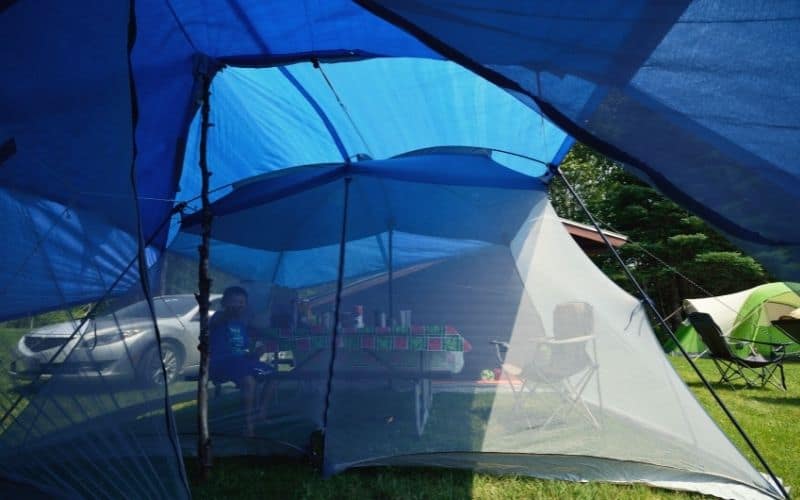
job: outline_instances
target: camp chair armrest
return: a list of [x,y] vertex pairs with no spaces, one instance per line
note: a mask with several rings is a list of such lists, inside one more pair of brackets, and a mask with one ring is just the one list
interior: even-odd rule
[[531,342],[538,343],[556,345],[560,345],[586,342],[595,338],[595,335],[584,335],[586,336],[575,337],[564,339],[542,338],[535,338],[531,339]]
[[503,365],[506,359],[504,359],[510,348],[510,346],[508,342],[494,340],[490,340],[489,343],[495,346],[495,354],[498,362]]
[[786,343],[778,343],[759,341],[738,338],[732,337],[728,337],[728,340],[738,342],[742,342],[763,345],[768,345],[782,348],[794,344],[790,342]]
[[489,343],[495,346],[495,348],[498,359],[502,361],[503,354],[509,351],[510,347],[509,343],[504,341],[490,340]]

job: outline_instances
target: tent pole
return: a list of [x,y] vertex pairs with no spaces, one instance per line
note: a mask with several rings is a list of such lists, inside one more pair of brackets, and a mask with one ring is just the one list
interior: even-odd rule
[[683,308],[684,307],[680,306],[677,308],[671,313],[664,318],[664,321],[666,321],[670,319],[682,310]]
[[202,239],[199,247],[198,282],[199,292],[196,297],[199,307],[199,344],[200,360],[197,396],[198,455],[201,481],[205,481],[209,478],[212,461],[212,453],[208,422],[209,341],[209,303],[211,282],[208,261],[212,216],[209,197],[209,182],[210,174],[207,162],[207,145],[210,109],[210,92],[211,76],[207,68],[200,68],[197,76],[201,85],[201,115],[202,121],[201,128],[199,165],[202,179],[201,195],[202,209]]
[[319,457],[311,457],[322,461],[324,458],[324,434],[327,430],[328,416],[331,399],[332,382],[337,348],[337,338],[339,331],[341,307],[341,299],[343,287],[347,237],[347,224],[349,205],[349,194],[352,177],[348,176],[344,178],[344,192],[342,222],[339,254],[338,261],[338,272],[334,311],[334,323],[330,346],[331,350],[327,381],[325,405],[323,414],[322,435],[320,439],[319,449],[313,450],[312,448],[312,453],[318,453]]
[[775,485],[788,500],[789,495],[768,464],[744,430],[688,354],[669,325],[659,312],[654,303],[628,268],[615,248],[611,244],[584,202],[558,166],[551,164],[547,166],[553,174],[561,179],[565,186],[590,220],[592,224],[624,271],[627,277],[636,289],[642,301],[648,305],[658,321],[668,333],[703,384],[710,393],[758,459],[769,475]]
[[393,230],[393,222],[390,222],[388,234],[388,295],[389,293],[387,326],[392,327],[393,325],[392,321],[393,315]]
[[136,216],[136,233],[138,245],[137,259],[138,263],[140,283],[147,303],[157,344],[164,385],[163,397],[165,424],[171,445],[178,463],[178,473],[187,494],[191,496],[188,482],[185,471],[175,428],[174,416],[171,411],[166,372],[162,351],[162,341],[150,287],[147,263],[145,253],[146,246],[142,222],[142,214],[138,192],[137,151],[136,131],[138,127],[139,114],[135,80],[133,76],[132,52],[136,41],[136,13],[135,2],[131,1],[129,5],[128,32],[128,69],[131,105],[132,131],[132,154],[130,170],[130,178]]

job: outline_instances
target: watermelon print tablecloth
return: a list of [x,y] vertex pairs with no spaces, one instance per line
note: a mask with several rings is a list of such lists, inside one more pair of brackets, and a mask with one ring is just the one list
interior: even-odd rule
[[[464,339],[454,327],[437,325],[416,325],[411,327],[341,329],[337,336],[337,363],[341,369],[364,370],[388,370],[408,373],[415,372],[460,373],[464,365],[463,353],[472,350],[469,342]],[[301,329],[267,329],[258,336],[266,352],[290,352],[300,371],[327,370],[328,358],[324,353],[331,349],[331,332],[320,327]]]
[[[395,351],[430,352],[463,352],[471,350],[469,344],[453,326],[425,325],[421,326],[384,328],[342,329],[337,336],[337,348],[350,351],[364,350],[390,352]],[[261,340],[266,350],[271,352],[286,351],[313,351],[330,348],[330,331],[320,327],[304,329],[268,329],[262,333]]]

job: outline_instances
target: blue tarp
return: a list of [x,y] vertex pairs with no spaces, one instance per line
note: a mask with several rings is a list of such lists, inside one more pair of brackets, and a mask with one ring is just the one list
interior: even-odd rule
[[[3,71],[0,95],[4,118],[0,126],[1,176],[5,187],[101,215],[110,224],[132,233],[137,213],[130,197],[130,169],[135,137],[139,206],[146,239],[168,215],[175,201],[196,197],[197,130],[194,61],[198,53],[228,66],[214,79],[216,136],[212,133],[209,154],[215,185],[298,164],[341,161],[343,156],[365,154],[378,159],[429,146],[472,145],[510,150],[547,162],[558,162],[571,140],[535,114],[540,109],[570,134],[623,161],[670,196],[716,225],[779,276],[789,279],[799,273],[797,233],[788,215],[798,207],[798,117],[800,113],[797,6],[789,2],[763,12],[747,1],[719,6],[711,2],[652,4],[643,2],[505,6],[501,8],[476,0],[427,5],[416,2],[362,2],[423,41],[351,2],[220,2],[200,7],[194,1],[137,1],[133,7],[95,2],[67,8],[57,2],[11,2],[0,13]],[[31,248],[8,248],[6,262],[43,258]],[[510,91],[517,100],[443,59],[455,60]],[[62,299],[45,293],[28,311],[57,306]],[[49,281],[51,276],[32,273],[28,279]],[[258,70],[242,67],[289,66]],[[17,312],[10,305],[0,316]],[[317,70],[308,59],[322,61]],[[155,243],[165,245],[165,233]]]
[[[0,270],[0,294],[3,298],[0,314],[0,320],[39,313],[55,305],[64,307],[75,304],[85,304],[88,297],[102,297],[112,289],[117,293],[138,285],[139,277],[136,261],[137,242],[131,234],[112,225],[101,214],[66,206],[57,202],[6,189],[0,189],[0,212],[7,215],[0,219],[0,231],[6,235],[6,247],[18,251],[5,251],[5,260]],[[151,265],[157,260],[159,252],[149,247],[146,253]]]
[[791,215],[800,205],[800,140],[800,57],[800,4],[792,1],[766,5],[747,1],[605,2],[521,2],[501,6],[491,0],[461,0],[431,3],[414,0],[358,0],[361,4],[406,29],[443,54],[528,100],[533,100],[552,120],[576,138],[621,161],[674,200],[709,221],[776,274],[790,280],[800,276],[800,235]]
[[122,3],[88,2],[73,6],[58,2],[14,2],[0,9],[0,129],[0,163],[2,229],[6,243],[2,250],[0,318],[6,319],[88,301],[104,296],[117,278],[121,278],[117,291],[138,283],[138,272],[132,263],[138,246],[135,231],[137,218],[130,178],[133,155],[133,126],[128,67],[128,7]]
[[[110,282],[131,270],[127,266],[135,254],[137,214],[130,173],[135,141],[138,206],[144,237],[158,249],[167,244],[167,231],[157,234],[177,201],[198,197],[198,126],[195,63],[200,53],[213,65],[229,64],[214,78],[212,114],[215,125],[208,152],[215,188],[247,177],[297,165],[359,157],[385,158],[417,149],[440,146],[476,146],[506,150],[548,162],[563,154],[571,139],[503,90],[441,57],[401,30],[349,2],[227,2],[200,9],[194,2],[138,1],[132,6],[89,3],[67,8],[56,2],[40,4],[11,3],[0,14],[3,73],[18,76],[0,81],[0,106],[5,110],[0,128],[0,175],[6,187],[92,215],[121,236],[105,249],[113,253],[102,264]],[[77,293],[61,293],[53,283],[67,275],[46,272],[48,257],[35,242],[3,249],[8,276],[23,276],[35,293],[25,300],[0,300],[0,317],[12,317],[102,297],[93,273],[72,273],[67,289]],[[538,176],[543,172],[542,164],[498,153],[498,160]],[[84,249],[75,246],[62,255],[84,254]],[[258,71],[247,66],[287,65]],[[317,69],[307,61],[312,58],[322,61]],[[54,237],[63,233],[57,228],[47,234]]]

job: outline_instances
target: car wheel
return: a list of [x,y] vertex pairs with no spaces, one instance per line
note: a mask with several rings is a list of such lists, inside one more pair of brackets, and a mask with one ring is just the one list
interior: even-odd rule
[[149,348],[140,361],[139,374],[140,380],[147,385],[152,386],[156,386],[163,385],[165,378],[162,372],[162,367],[161,360],[163,360],[163,368],[166,374],[166,382],[170,383],[174,381],[180,372],[182,364],[182,358],[180,350],[174,345],[170,343],[163,343],[161,346],[161,352],[162,356],[160,361],[158,355],[158,346],[153,346]]

